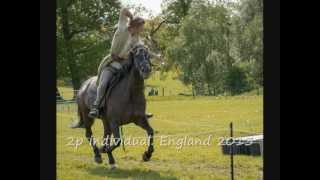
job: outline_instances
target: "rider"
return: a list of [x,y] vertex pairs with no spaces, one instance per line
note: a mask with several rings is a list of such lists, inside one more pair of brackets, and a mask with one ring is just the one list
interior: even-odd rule
[[[144,30],[144,24],[145,22],[143,18],[139,17],[133,17],[132,13],[126,8],[122,8],[120,12],[119,20],[117,29],[114,35],[111,46],[111,50],[110,55],[106,56],[102,61],[99,66],[98,70],[97,89],[97,95],[93,105],[89,113],[89,117],[95,118],[99,116],[99,108],[105,92],[106,92],[106,88],[108,83],[111,79],[113,75],[112,69],[107,67],[111,66],[119,71],[126,63],[129,56],[130,51],[136,44],[141,43],[139,34]],[[154,53],[150,53],[156,58],[160,59],[159,55],[154,56]],[[128,18],[131,19],[128,24]]]

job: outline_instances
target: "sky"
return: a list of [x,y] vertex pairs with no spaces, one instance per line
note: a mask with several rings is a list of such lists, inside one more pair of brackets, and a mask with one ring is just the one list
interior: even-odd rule
[[[151,12],[153,16],[155,16],[159,14],[160,14],[161,10],[161,4],[162,0],[120,0],[120,2],[121,2],[123,6],[125,6],[129,4],[130,5],[138,5],[140,4],[144,6],[147,10]],[[147,15],[143,15],[141,16],[145,16]]]
[[[156,16],[161,13],[161,4],[163,0],[120,0],[120,1],[122,4],[122,6],[132,5],[137,6],[141,5],[145,7],[152,15],[152,16]],[[147,18],[148,18],[148,14],[141,14],[142,17]],[[228,0],[231,2],[238,2],[242,0],[240,0]],[[211,0],[213,1],[215,0]],[[140,17],[140,14],[139,15]]]

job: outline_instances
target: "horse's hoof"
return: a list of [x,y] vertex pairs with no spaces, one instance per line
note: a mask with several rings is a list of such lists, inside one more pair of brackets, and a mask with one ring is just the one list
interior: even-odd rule
[[94,159],[94,160],[97,164],[101,164],[103,161],[100,155],[99,156],[95,156]]
[[111,170],[115,170],[117,168],[116,164],[110,164],[110,168]]
[[145,152],[142,157],[143,161],[147,162],[148,161],[150,160],[151,156],[151,155],[146,152]]
[[149,119],[153,117],[153,114],[151,113],[146,113],[145,115],[147,119]]
[[78,123],[74,123],[70,125],[69,124],[69,128],[74,128],[72,129],[77,128],[85,128],[84,123],[80,121],[76,122]]

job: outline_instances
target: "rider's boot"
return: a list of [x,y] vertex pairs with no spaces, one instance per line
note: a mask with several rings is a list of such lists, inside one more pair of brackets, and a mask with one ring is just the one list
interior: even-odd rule
[[88,115],[90,118],[97,118],[99,115],[99,103],[97,103],[95,102],[92,107]]
[[99,109],[105,93],[106,91],[107,85],[111,78],[112,78],[113,74],[108,68],[105,68],[102,72],[100,76],[100,78],[99,83],[97,89],[97,95],[96,99],[93,104],[89,113],[88,116],[92,118],[96,118],[99,117]]

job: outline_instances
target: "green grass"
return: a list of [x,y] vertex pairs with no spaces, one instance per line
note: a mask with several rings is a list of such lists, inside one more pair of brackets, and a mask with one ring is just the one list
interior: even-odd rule
[[[159,71],[155,71],[152,75],[145,83],[146,86],[145,93],[149,92],[151,87],[158,89],[159,96],[162,96],[164,92],[164,96],[176,96],[180,93],[191,94],[191,88],[190,86],[186,86],[180,81],[176,79],[177,75],[171,71],[167,72],[162,75]],[[69,100],[72,99],[73,95],[73,90],[71,86],[66,86],[66,84],[61,80],[57,80],[58,88],[61,95],[65,100]],[[163,93],[163,89],[164,87],[164,91]]]
[[[66,112],[67,108],[62,109],[61,105],[57,105],[59,110],[57,113],[57,176],[59,180],[72,180],[91,179],[95,180],[110,179],[204,179],[225,180],[229,180],[229,170],[230,157],[222,154],[221,149],[217,144],[219,137],[228,136],[228,126],[231,120],[234,124],[235,136],[239,136],[258,133],[262,133],[263,127],[262,119],[263,105],[262,96],[252,96],[246,97],[242,96],[228,97],[197,97],[194,99],[191,97],[170,96],[166,97],[152,97],[148,99],[147,107],[147,111],[154,113],[154,118],[149,121],[156,132],[156,136],[163,135],[188,134],[209,132],[214,136],[210,146],[187,146],[179,150],[176,146],[160,146],[160,138],[155,138],[155,151],[150,162],[142,162],[141,157],[146,148],[145,146],[126,146],[126,152],[123,151],[121,147],[117,149],[113,153],[118,166],[117,170],[111,170],[107,164],[107,156],[103,154],[104,163],[100,165],[95,164],[93,160],[93,153],[85,138],[83,129],[71,129],[67,126],[72,122],[72,118],[76,117],[76,113]],[[253,180],[262,179],[263,160],[262,157],[255,157],[240,155],[235,156],[235,169],[236,179],[243,180]],[[125,136],[145,136],[145,131],[134,125],[130,124],[123,127]],[[102,122],[98,119],[93,126],[93,133],[96,138],[101,138],[103,134]],[[83,138],[83,144],[77,148],[65,145],[70,141],[69,137]],[[206,138],[206,135],[192,135],[202,139]]]
[[71,100],[73,97],[73,88],[68,86],[62,86],[58,87],[58,89],[60,93],[61,96],[66,100]]
[[[192,90],[191,86],[187,86],[177,79],[177,74],[171,71],[163,73],[162,76],[159,71],[155,71],[150,78],[146,80],[145,85],[146,86],[145,91],[145,93],[146,97],[149,91],[150,91],[152,87],[158,90],[158,96],[147,97],[149,101],[150,100],[159,100],[182,99],[191,99],[194,97],[190,97],[192,94]],[[73,89],[71,86],[67,86],[62,80],[57,80],[58,88],[61,95],[65,100],[71,100],[73,97]],[[241,96],[252,96],[263,95],[263,88],[259,88],[257,91],[257,89],[241,94]],[[177,96],[182,93],[184,94],[191,95],[186,97],[184,96]],[[164,92],[164,98],[163,96],[162,98],[163,94]]]
[[250,96],[259,95],[263,95],[263,88],[260,87],[260,88],[252,90],[248,92],[246,92],[240,95],[245,96]]
[[[72,123],[73,119],[77,118],[74,105],[57,105],[57,176],[59,180],[83,180],[120,179],[201,179],[226,180],[229,179],[230,167],[229,169],[230,157],[222,154],[221,148],[217,145],[220,137],[227,137],[229,134],[228,127],[231,120],[234,124],[235,136],[242,136],[251,134],[262,133],[263,127],[262,119],[263,105],[262,95],[263,89],[260,90],[261,94],[257,96],[256,90],[242,94],[241,96],[204,97],[178,96],[179,93],[191,94],[191,88],[182,84],[180,81],[176,80],[176,75],[172,72],[165,73],[166,79],[161,79],[160,72],[155,72],[150,79],[146,80],[146,85],[157,88],[160,96],[147,97],[147,111],[154,113],[154,117],[150,122],[155,131],[155,136],[166,135],[173,135],[194,134],[189,137],[196,137],[203,139],[208,136],[200,133],[210,132],[213,136],[210,146],[188,146],[178,150],[176,145],[168,146],[160,146],[160,138],[155,138],[155,151],[150,162],[142,162],[142,153],[148,148],[144,146],[126,146],[126,152],[123,151],[121,147],[117,149],[113,153],[119,169],[111,170],[107,164],[107,156],[103,154],[104,163],[100,165],[95,164],[93,160],[93,153],[85,138],[84,129],[71,129],[67,126]],[[262,157],[256,157],[237,155],[235,158],[235,169],[236,179],[243,180],[253,180],[262,179],[262,167],[263,161]],[[146,136],[145,131],[135,125],[131,124],[123,127],[125,136]],[[58,82],[59,86],[58,89],[62,94],[63,98],[67,100],[72,99],[73,95],[72,88],[66,86],[62,82]],[[103,129],[101,121],[97,120],[93,127],[93,133],[96,138],[102,138],[103,134]],[[67,146],[73,136],[73,140],[83,140],[83,144],[76,148],[73,146]],[[165,87],[165,96],[162,96],[162,88]]]
[[159,93],[159,95],[163,95],[162,88],[164,88],[164,95],[167,96],[174,96],[180,94],[178,93],[192,94],[192,91],[191,86],[187,86],[182,83],[181,81],[177,80],[177,74],[176,74],[172,71],[166,72],[161,75],[162,74],[158,71],[157,71],[152,74],[152,76],[147,80],[146,81],[146,86],[150,86],[155,87],[158,89]]

